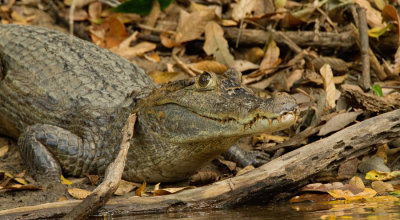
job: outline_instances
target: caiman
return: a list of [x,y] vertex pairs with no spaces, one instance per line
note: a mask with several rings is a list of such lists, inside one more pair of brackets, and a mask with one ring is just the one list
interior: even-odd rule
[[187,178],[198,170],[202,165],[230,148],[239,138],[259,133],[279,130],[290,127],[296,119],[297,106],[293,98],[285,94],[279,94],[269,99],[260,98],[241,83],[241,74],[233,68],[220,75],[206,72],[193,78],[156,86],[149,76],[132,62],[94,44],[62,33],[40,27],[12,25],[0,25],[0,133],[18,139],[19,150],[22,158],[33,175],[58,179],[62,173],[67,175],[78,176],[88,173],[102,174],[118,153],[121,140],[121,131],[129,115],[133,113],[137,114],[134,136],[131,141],[123,178],[130,181],[165,182],[177,181]]

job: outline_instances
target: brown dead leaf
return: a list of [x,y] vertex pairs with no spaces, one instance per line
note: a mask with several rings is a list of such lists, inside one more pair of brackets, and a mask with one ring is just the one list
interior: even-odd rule
[[184,190],[193,189],[197,187],[193,186],[187,186],[185,187],[168,188],[161,189],[155,190],[154,189],[153,195],[155,196],[159,196],[173,194],[180,192]]
[[230,161],[221,159],[217,159],[220,163],[224,165],[231,171],[235,170],[237,166],[235,162]]
[[239,0],[239,2],[233,6],[232,14],[232,18],[237,21],[239,21],[247,16],[249,16],[254,9],[256,1],[254,0]]
[[333,79],[333,73],[331,68],[329,64],[326,64],[322,66],[320,70],[320,73],[323,78],[324,85],[324,89],[326,93],[326,100],[330,108],[334,108],[336,105],[336,101],[338,92],[335,87],[335,85]]
[[153,71],[147,74],[151,77],[156,84],[162,84],[170,82],[187,78],[187,75],[182,72],[167,72],[157,71]]
[[285,89],[288,93],[294,84],[296,82],[302,78],[304,71],[304,69],[295,69],[286,80]]
[[239,176],[244,174],[250,171],[255,169],[255,167],[251,165],[249,165],[245,167],[237,172],[236,176]]
[[199,172],[190,177],[189,182],[190,180],[190,185],[203,185],[211,183],[216,181],[218,177],[218,176],[215,172],[209,171],[199,171]]
[[253,63],[257,63],[261,61],[262,58],[263,60],[264,54],[265,56],[264,50],[258,47],[253,47],[245,52],[245,59]]
[[227,40],[224,37],[224,32],[222,28],[220,27],[218,23],[212,21],[207,23],[205,27],[205,42],[203,48],[207,55],[213,55],[218,62],[230,67],[232,66],[234,59],[232,55],[230,54]]
[[126,59],[131,59],[137,56],[141,56],[145,54],[143,53],[149,52],[155,50],[157,46],[155,43],[147,42],[142,42],[132,47],[124,48],[117,47],[111,48],[111,51],[118,54],[123,57],[128,58]]
[[123,23],[119,18],[118,16],[111,16],[103,23],[99,25],[92,25],[90,29],[90,35],[92,39],[93,42],[97,45],[107,48],[117,47],[126,39],[128,35],[125,29],[125,27]]
[[137,187],[138,187],[138,184],[136,183],[131,182],[127,181],[121,179],[120,182],[120,183],[117,189],[114,193],[116,195],[122,196],[123,195],[131,191]]
[[201,71],[208,71],[220,74],[224,73],[228,68],[227,66],[216,61],[208,60],[204,60],[206,61],[202,61],[195,63],[193,63],[189,65],[190,68],[194,68]]
[[225,27],[228,27],[233,26],[233,27],[237,26],[238,23],[237,22],[233,20],[228,20],[224,19],[221,21],[221,25]]
[[167,48],[172,48],[179,45],[175,40],[176,39],[172,39],[172,35],[171,34],[166,32],[162,32],[160,35],[160,38],[162,45],[166,47]]
[[372,28],[377,28],[375,27],[382,28],[385,26],[382,22],[382,18],[381,13],[377,10],[373,8],[368,0],[355,0],[354,2],[360,6],[366,9],[366,16],[368,25]]
[[[317,84],[318,85],[322,85],[323,83],[323,79],[320,75],[313,71],[306,71],[305,78],[312,82]],[[346,75],[336,76],[333,77],[334,84],[341,84],[348,78],[348,74],[344,74]]]
[[241,72],[249,70],[254,70],[259,68],[259,65],[253,63],[246,60],[235,60],[232,66],[232,68],[233,68]]
[[140,197],[144,194],[144,190],[145,190],[147,184],[145,183],[147,182],[143,182],[141,186],[135,191],[135,195],[137,196],[141,196]]
[[291,203],[310,202],[316,203],[318,202],[322,202],[331,201],[335,200],[331,195],[327,194],[307,193],[299,195],[293,197],[289,200]]
[[91,194],[91,191],[85,190],[86,189],[74,188],[68,188],[68,192],[73,198],[82,200],[84,199]]
[[12,6],[15,4],[16,0],[10,0],[8,1],[7,1],[0,6],[0,11],[7,12],[9,12]]
[[364,112],[360,111],[357,111],[359,112],[347,112],[335,115],[335,116],[328,121],[327,122],[321,129],[318,134],[318,136],[322,136],[328,134],[332,132],[337,131],[345,127],[349,124],[355,121],[358,116]]
[[394,21],[394,22],[397,26],[397,30],[398,42],[400,42],[400,19],[396,9],[391,5],[385,5],[382,11],[382,16],[388,20],[390,21]]
[[390,192],[394,191],[394,188],[392,184],[381,181],[374,181],[371,183],[371,187],[376,191],[381,194],[385,193],[386,192]]
[[161,60],[160,56],[155,52],[151,53],[150,55],[146,55],[145,53],[144,57],[148,60],[154,63],[159,63]]
[[180,15],[178,26],[176,31],[177,31],[175,38],[175,42],[178,44],[189,41],[197,39],[204,33],[206,24],[211,21],[215,18],[215,13],[213,9],[207,10],[201,10],[190,13],[190,14],[183,10],[181,10]]
[[4,187],[0,187],[0,189],[5,189],[13,191],[30,190],[38,190],[42,189],[40,188],[39,187],[27,184],[26,185],[18,184],[14,184],[9,186]]
[[[75,7],[80,8],[81,8],[97,0],[75,0]],[[68,6],[71,6],[73,0],[64,0],[64,4]]]
[[363,191],[362,189],[357,188],[352,185],[348,184],[344,184],[340,182],[334,182],[332,183],[325,183],[327,184],[317,183],[309,184],[300,189],[299,191],[304,192],[328,192],[334,190],[339,190],[348,191],[354,194],[357,194]]
[[365,186],[361,178],[357,176],[354,176],[354,177],[350,179],[349,184],[363,191],[365,188]]
[[98,175],[94,175],[86,174],[86,176],[89,180],[91,184],[92,185],[96,185],[98,182],[100,177]]
[[99,2],[94,2],[90,4],[88,8],[88,13],[90,21],[91,20],[95,20],[100,19],[102,10],[102,4]]

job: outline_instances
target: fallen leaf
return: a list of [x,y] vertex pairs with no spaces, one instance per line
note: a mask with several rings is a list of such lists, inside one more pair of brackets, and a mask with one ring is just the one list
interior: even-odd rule
[[232,67],[233,68],[241,72],[251,70],[258,69],[259,67],[259,65],[258,65],[246,60],[234,60]]
[[354,176],[351,180],[350,178],[349,184],[361,190],[364,190],[365,188],[365,186],[362,179],[360,177],[356,176]]
[[191,176],[189,180],[190,181],[190,185],[203,185],[211,183],[216,181],[218,177],[218,176],[215,172],[207,171],[199,171],[199,172]]
[[150,55],[146,55],[145,53],[144,57],[148,60],[155,63],[159,63],[161,60],[160,56],[155,52],[151,53]]
[[238,21],[245,18],[245,17],[250,15],[254,8],[256,4],[255,5],[256,1],[254,0],[239,0],[239,2],[233,6],[232,13],[232,18],[237,21]]
[[0,138],[0,158],[4,157],[6,153],[7,153],[9,149],[9,145],[8,140],[4,138]]
[[[88,16],[89,18],[87,11],[83,9],[79,9],[75,8],[75,11],[74,9],[72,17],[74,21],[84,21],[88,19]],[[70,19],[70,8],[68,8],[65,14],[65,19],[69,21]]]
[[68,188],[67,190],[68,192],[73,198],[82,200],[84,199],[91,194],[91,191],[85,190],[86,189],[74,188]]
[[184,190],[193,189],[197,187],[193,186],[187,186],[185,187],[168,188],[161,189],[155,190],[154,189],[153,195],[155,196],[159,196],[173,194],[180,192]]
[[162,84],[170,82],[188,78],[186,73],[180,72],[167,72],[157,71],[153,71],[147,74],[151,77],[156,84]]
[[336,131],[340,130],[345,127],[349,124],[355,121],[358,116],[362,113],[364,113],[361,111],[357,111],[359,112],[347,112],[335,115],[335,116],[328,121],[327,122],[321,129],[318,134],[318,136],[322,136],[330,133]]
[[355,3],[362,7],[366,9],[366,17],[368,25],[372,27],[373,28],[378,27],[382,27],[386,26],[382,23],[382,17],[380,12],[372,7],[368,0],[354,0]]
[[370,188],[365,188],[362,192],[355,194],[350,191],[351,190],[342,190],[338,189],[330,190],[327,192],[332,196],[337,199],[343,199],[343,198],[350,201],[358,200],[368,198],[374,197],[377,193],[376,191]]
[[143,182],[141,186],[135,191],[135,195],[137,196],[141,196],[140,197],[144,194],[144,191],[146,187],[146,182]]
[[255,167],[251,165],[249,165],[245,167],[237,172],[236,176],[239,176],[244,174],[250,171],[255,169]]
[[205,28],[205,42],[203,48],[207,55],[213,55],[217,61],[229,67],[231,67],[233,63],[234,59],[232,55],[230,54],[227,40],[224,37],[224,32],[222,28],[220,27],[218,23],[211,21],[212,22],[208,22]]
[[231,171],[235,170],[237,166],[235,162],[230,161],[221,159],[218,159],[219,162],[224,165]]
[[38,190],[42,189],[40,188],[39,187],[27,184],[26,185],[18,184],[15,184],[8,186],[2,188],[5,189],[14,191],[29,190]]
[[90,4],[88,8],[88,13],[90,21],[91,20],[96,20],[100,18],[101,16],[102,9],[102,5],[101,2],[94,2]]
[[189,64],[190,69],[191,68],[194,68],[201,71],[206,71],[213,72],[219,74],[221,74],[225,72],[228,68],[227,66],[223,64],[216,61],[208,60],[204,61],[202,61],[195,63]]
[[213,9],[203,10],[197,11],[190,13],[190,14],[183,10],[181,10],[180,15],[178,26],[176,31],[175,42],[178,44],[189,41],[197,39],[204,33],[206,24],[211,21],[215,18],[215,13]]
[[120,180],[120,183],[117,189],[114,193],[116,195],[122,196],[123,195],[131,191],[137,187],[139,186],[135,183],[123,180]]
[[338,92],[335,86],[333,79],[333,73],[331,68],[329,64],[326,64],[322,66],[320,70],[320,73],[323,78],[324,85],[324,89],[326,93],[326,100],[330,108],[334,108],[336,105],[337,94]]
[[68,178],[67,180],[62,174],[60,178],[61,179],[61,183],[67,185],[71,185],[72,184],[70,180],[69,182]]
[[375,181],[371,183],[371,187],[376,191],[381,194],[387,192],[395,191],[394,190],[393,185],[389,183],[386,183],[382,181]]
[[166,32],[162,32],[160,35],[160,40],[163,46],[165,46],[167,48],[172,48],[176,46],[181,45],[174,40],[176,39],[172,39],[172,35],[171,34]]
[[141,56],[145,54],[144,53],[152,51],[156,49],[157,45],[153,43],[147,42],[142,42],[132,47],[126,48],[122,48],[116,47],[109,49],[115,53],[119,54],[119,55],[128,59],[131,59],[137,56]]
[[379,171],[375,170],[371,170],[373,171],[370,171],[366,174],[365,179],[375,181],[381,180],[382,181],[386,180],[390,180],[399,176],[400,176],[400,171],[384,172]]
[[89,180],[91,184],[92,185],[96,185],[98,182],[100,177],[98,175],[94,175],[86,174],[86,176]]
[[304,71],[303,69],[297,69],[293,70],[289,77],[286,79],[285,88],[286,91],[289,92],[294,84],[296,82],[302,78]]

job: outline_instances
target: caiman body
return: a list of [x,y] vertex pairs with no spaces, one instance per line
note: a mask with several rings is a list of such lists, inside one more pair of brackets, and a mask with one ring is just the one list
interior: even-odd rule
[[174,82],[157,87],[143,71],[129,61],[91,43],[54,31],[39,27],[11,25],[0,25],[0,133],[17,139],[21,155],[33,174],[49,177],[59,178],[61,172],[68,175],[78,176],[88,173],[103,173],[118,151],[121,138],[121,131],[129,114],[137,113],[135,132],[127,158],[123,178],[133,181],[161,182],[182,180],[196,172],[203,164],[229,148],[238,138],[258,133],[283,129],[289,127],[295,120],[296,104],[292,98],[282,94],[270,99],[259,98],[241,84],[239,72],[230,69],[222,75],[205,73],[192,79]]

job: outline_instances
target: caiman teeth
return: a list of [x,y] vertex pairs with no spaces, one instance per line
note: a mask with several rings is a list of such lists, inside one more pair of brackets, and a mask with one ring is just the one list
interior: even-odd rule
[[250,128],[260,119],[263,120],[268,120],[270,126],[272,126],[274,124],[274,120],[276,120],[276,123],[281,124],[282,122],[282,118],[284,118],[284,116],[288,116],[291,115],[294,119],[294,124],[295,124],[298,118],[298,114],[299,115],[297,110],[289,112],[282,113],[281,115],[280,115],[276,117],[270,117],[258,114],[251,120],[247,121],[249,122],[242,123],[238,120],[234,118],[227,118],[221,119],[203,115],[199,115],[206,118],[207,118],[211,120],[217,121],[224,125],[225,125],[225,123],[235,122],[238,124],[242,124],[242,130],[245,130],[247,127]]

